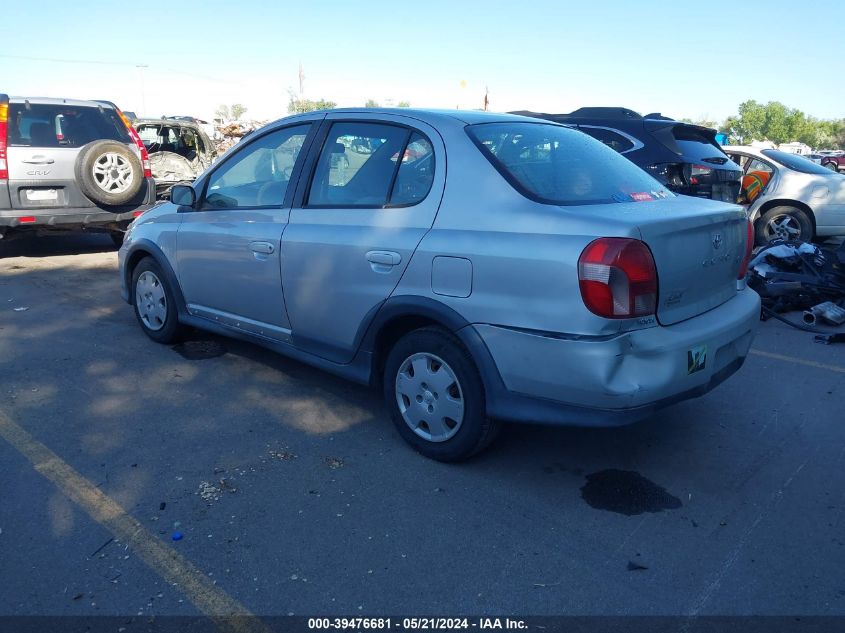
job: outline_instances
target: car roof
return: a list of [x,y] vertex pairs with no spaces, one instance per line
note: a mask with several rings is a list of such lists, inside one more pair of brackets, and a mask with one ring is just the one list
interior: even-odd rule
[[112,105],[103,101],[43,97],[32,97],[10,96],[10,103],[21,103],[28,102],[32,104],[47,105],[62,105],[111,108]]
[[[386,114],[408,116],[429,124],[462,122],[468,124],[514,121],[537,123],[537,119],[518,115],[477,110],[422,109],[414,108],[362,108],[340,108],[317,111],[312,114]],[[313,113],[303,113],[303,115],[291,115],[300,116]]]

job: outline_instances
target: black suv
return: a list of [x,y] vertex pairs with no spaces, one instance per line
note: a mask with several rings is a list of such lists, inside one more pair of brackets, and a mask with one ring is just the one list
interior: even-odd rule
[[66,230],[92,230],[108,232],[118,245],[123,239],[123,232],[131,221],[155,202],[155,183],[151,175],[149,156],[137,133],[120,110],[111,102],[62,99],[12,97],[0,93],[0,238],[31,232]]
[[619,152],[676,193],[734,203],[738,200],[742,172],[740,168],[725,155],[715,140],[716,130],[674,120],[655,113],[643,116],[629,109],[618,107],[584,107],[568,114],[554,114],[519,111],[513,113],[557,122],[575,127]]

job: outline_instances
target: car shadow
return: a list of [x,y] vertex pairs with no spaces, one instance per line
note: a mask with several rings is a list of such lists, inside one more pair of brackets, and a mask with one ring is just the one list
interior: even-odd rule
[[108,234],[91,232],[81,233],[72,233],[68,232],[43,235],[32,235],[8,236],[0,241],[0,259],[16,257],[45,257],[65,255],[90,254],[116,251],[118,248],[113,242]]

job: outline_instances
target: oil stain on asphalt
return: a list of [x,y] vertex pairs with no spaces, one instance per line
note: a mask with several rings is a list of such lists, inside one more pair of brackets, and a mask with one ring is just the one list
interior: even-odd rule
[[219,342],[212,340],[190,340],[176,345],[171,348],[187,360],[201,360],[219,357],[226,353],[226,348]]
[[631,516],[648,512],[653,513],[680,508],[683,504],[678,498],[672,495],[664,488],[643,477],[638,472],[613,469],[609,469],[586,475],[587,482],[581,489],[582,497],[591,507]]

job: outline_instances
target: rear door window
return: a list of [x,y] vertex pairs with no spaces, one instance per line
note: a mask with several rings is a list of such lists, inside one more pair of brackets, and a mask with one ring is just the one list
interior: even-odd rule
[[347,208],[380,208],[388,206],[405,206],[417,203],[427,195],[433,181],[434,157],[431,143],[421,134],[404,127],[383,123],[359,122],[338,122],[333,124],[325,141],[316,165],[307,200],[308,207]]
[[620,153],[626,152],[634,148],[634,143],[624,136],[616,132],[606,128],[586,126],[579,126],[579,130],[600,141],[612,149]]
[[77,148],[97,140],[111,140],[130,144],[131,139],[125,126],[118,116],[115,110],[110,107],[76,106],[61,104],[28,104],[12,103],[9,108],[8,135],[9,146],[32,147]]
[[[414,204],[425,198],[431,188],[434,177],[434,155],[433,148],[429,140],[418,133],[414,132],[411,136],[403,155],[389,201],[389,206],[405,206]],[[398,159],[398,154],[390,158],[394,161]]]
[[575,129],[544,123],[504,122],[468,125],[467,132],[485,156],[515,189],[530,199],[547,204],[576,205],[653,200],[674,196],[665,187],[623,156]]

